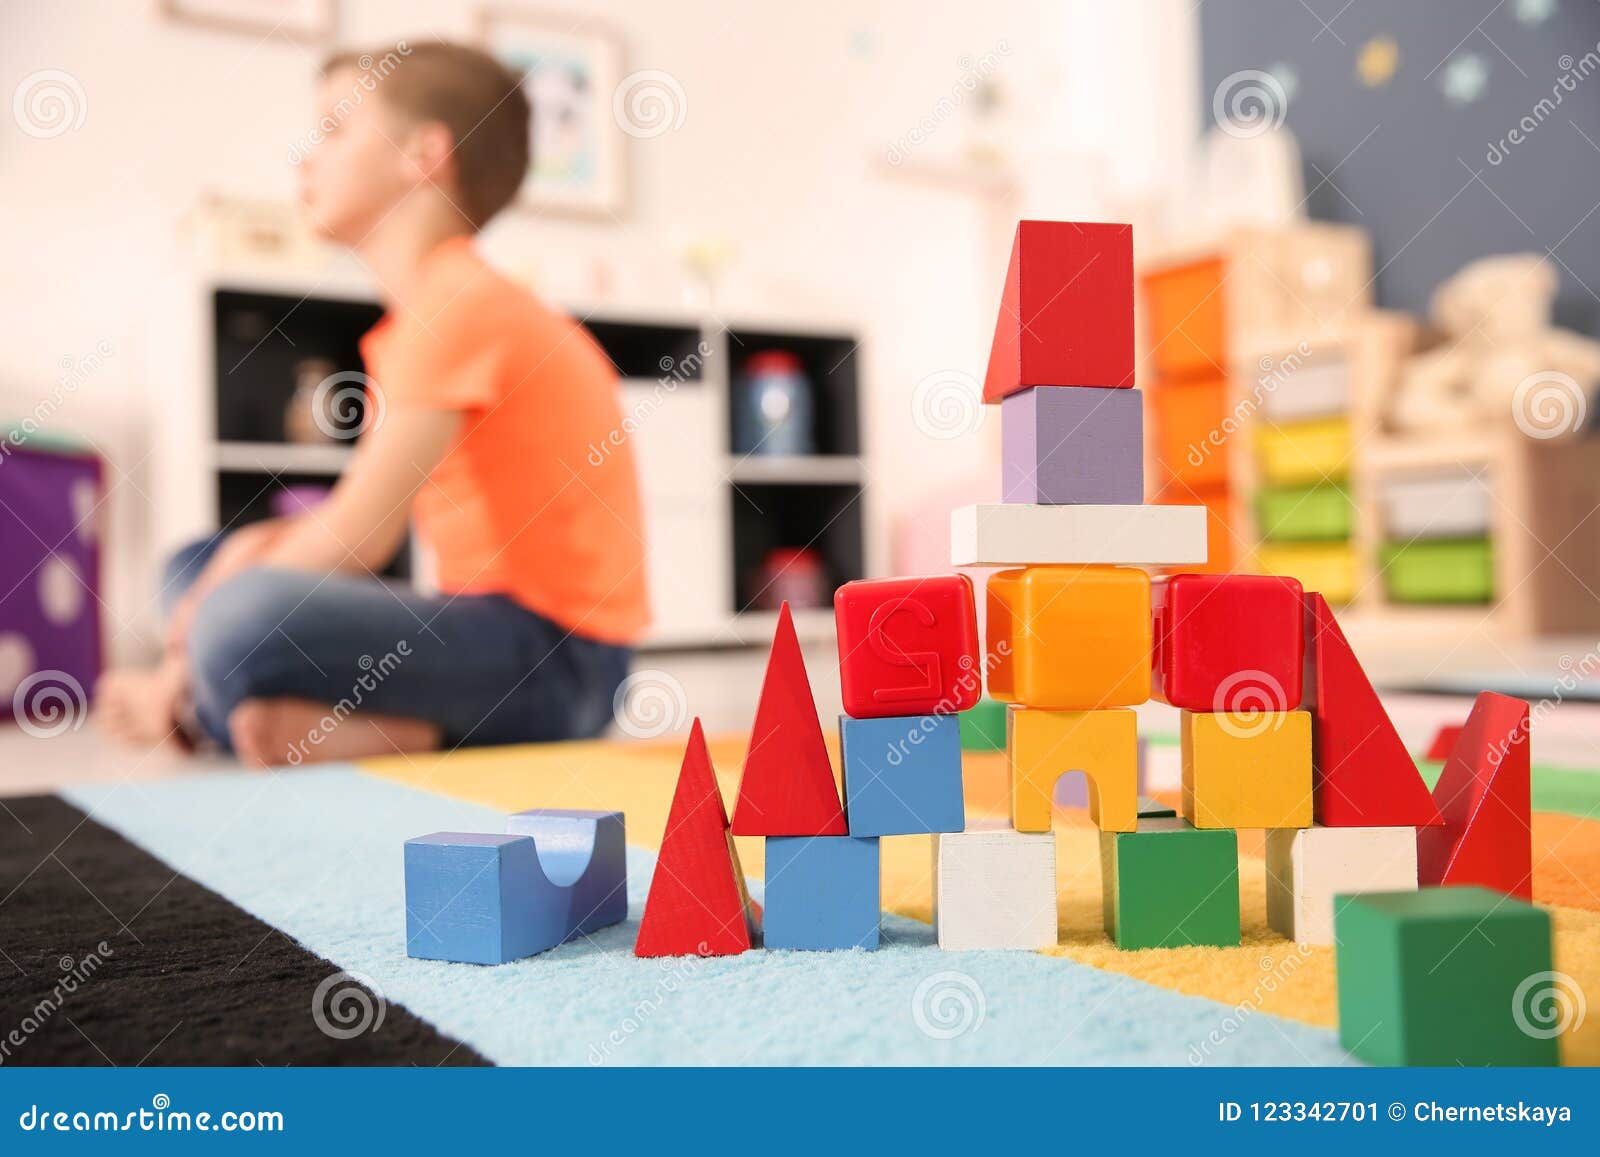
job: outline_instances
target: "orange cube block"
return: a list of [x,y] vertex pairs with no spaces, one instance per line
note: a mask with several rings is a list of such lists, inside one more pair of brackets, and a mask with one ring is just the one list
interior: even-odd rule
[[987,658],[989,695],[1001,701],[1061,710],[1086,710],[1137,705],[1150,698],[1151,689],[1152,628],[1149,574],[1136,568],[1109,566],[1041,566],[999,571],[990,577],[987,588]]

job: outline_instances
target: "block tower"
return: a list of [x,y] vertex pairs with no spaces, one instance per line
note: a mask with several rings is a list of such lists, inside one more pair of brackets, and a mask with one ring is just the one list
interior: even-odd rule
[[[1053,791],[1062,775],[1083,775],[1090,818],[1099,830],[1104,929],[1120,948],[1240,944],[1238,828],[1268,831],[1270,923],[1303,943],[1331,940],[1336,894],[1414,890],[1423,883],[1480,883],[1525,896],[1528,876],[1526,705],[1492,696],[1478,705],[1435,795],[1431,796],[1323,600],[1289,577],[1149,572],[1206,563],[1206,508],[1145,503],[1141,397],[1134,386],[1132,230],[1127,225],[1021,221],[1016,234],[983,391],[1002,421],[1002,502],[960,508],[952,517],[952,565],[999,568],[986,579],[986,638],[979,644],[974,583],[962,573],[848,582],[834,596],[844,715],[839,719],[843,793],[836,784],[788,606],[780,614],[731,821],[726,818],[698,726],[691,737],[636,950],[642,955],[739,953],[756,946],[759,915],[766,948],[877,948],[879,937],[880,839],[932,835],[934,914],[941,948],[1041,948],[1057,943]],[[1005,704],[1010,820],[966,820],[959,715],[977,704],[986,678],[990,697]],[[1140,805],[1135,707],[1154,697],[1181,710],[1182,814]],[[746,895],[732,835],[766,839],[764,917]]]

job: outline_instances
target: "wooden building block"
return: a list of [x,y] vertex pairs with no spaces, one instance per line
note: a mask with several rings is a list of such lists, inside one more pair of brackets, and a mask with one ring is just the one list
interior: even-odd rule
[[993,402],[1024,387],[1041,385],[1131,388],[1134,381],[1132,227],[1125,224],[1022,220],[1015,235],[984,384],[984,401]]
[[1261,477],[1264,483],[1271,486],[1317,483],[1346,476],[1350,472],[1354,443],[1349,418],[1341,416],[1276,426],[1270,423],[1261,423],[1253,432],[1253,443]]
[[1051,833],[1018,833],[1004,820],[975,820],[964,830],[934,837],[934,920],[939,948],[947,950],[1009,949],[1034,950],[1055,946],[1057,936],[1056,847]]
[[1038,707],[1077,710],[1136,705],[1149,699],[1152,643],[1149,575],[1140,569],[1121,567],[1027,567],[993,573],[987,585],[987,641],[988,693],[996,699]]
[[581,809],[531,809],[508,816],[506,833],[533,837],[544,877],[562,888],[548,895],[551,908],[565,913],[564,923],[570,930],[567,938],[623,921],[628,914],[625,823],[623,813]]
[[1155,649],[1152,692],[1168,704],[1196,711],[1248,714],[1257,711],[1285,711],[1301,705],[1304,661],[1303,590],[1295,579],[1241,574],[1177,574],[1152,585]]
[[961,574],[861,580],[845,583],[833,595],[844,711],[855,718],[957,713],[973,707],[982,690],[975,596],[970,578]]
[[1480,693],[1433,791],[1433,800],[1444,821],[1440,826],[1417,830],[1416,843],[1420,882],[1431,885],[1475,884],[1528,900],[1532,899],[1531,773],[1529,751],[1530,709],[1525,701],[1490,692]]
[[1003,751],[1006,743],[1006,719],[1007,705],[991,698],[983,698],[971,708],[959,715],[962,750],[979,751]]
[[692,955],[709,956],[738,955],[757,943],[760,910],[750,899],[699,718],[693,723],[672,800],[634,951],[640,957]]
[[1074,504],[1138,504],[1144,501],[1143,415],[1139,390],[1037,385],[1009,395],[1001,403],[1002,437],[1002,496],[1005,503]]
[[1103,918],[1106,931],[1120,949],[1163,948],[1197,945],[1226,947],[1240,944],[1240,904],[1237,839],[1233,830],[1198,830],[1179,817],[1140,819],[1136,831],[1100,833]]
[[909,717],[862,719],[840,716],[841,757],[849,834],[860,837],[961,831],[964,824],[962,761],[958,718],[952,715],[926,715]]
[[846,837],[770,837],[766,840],[764,945],[770,949],[874,949],[878,946],[881,899],[879,839]]
[[1313,821],[1311,746],[1311,718],[1307,711],[1264,712],[1249,716],[1184,711],[1180,719],[1182,766],[1182,816],[1196,827],[1262,829],[1309,827]]
[[1205,563],[1207,556],[1206,507],[1187,505],[1038,505],[1012,503],[970,505],[956,509],[951,516],[951,562],[952,566],[1113,565],[1154,565],[1173,566]]
[[1443,763],[1449,759],[1464,730],[1464,724],[1448,724],[1440,726],[1430,743],[1424,757],[1427,761]]
[[1008,760],[1011,784],[1013,828],[1023,832],[1049,832],[1054,782],[1067,771],[1082,771],[1089,781],[1089,819],[1103,831],[1134,831],[1138,802],[1138,764],[1136,716],[1132,709],[1120,708],[1086,711],[1059,711],[1013,706],[1008,715]]
[[1416,830],[1411,828],[1349,827],[1333,828],[1316,826],[1304,829],[1279,829],[1266,832],[1266,878],[1268,923],[1275,931],[1301,944],[1326,945],[1333,943],[1335,895],[1401,891],[1417,887]]
[[[1058,777],[1052,791],[1052,803],[1054,808],[1088,808],[1091,782],[1087,775],[1069,772]],[[1143,816],[1146,802],[1155,807],[1162,806],[1145,798],[1148,745],[1143,735],[1136,739],[1136,789],[1139,794],[1136,814]],[[1177,814],[1174,810],[1168,809],[1167,814]]]
[[1315,590],[1306,593],[1306,628],[1313,672],[1306,688],[1306,701],[1314,716],[1315,817],[1324,826],[1429,826],[1443,822],[1413,760],[1338,625],[1326,600]]
[[1340,1043],[1344,1048],[1370,1064],[1420,1066],[1543,1066],[1559,1064],[1558,1041],[1535,1016],[1560,974],[1553,975],[1550,914],[1486,888],[1452,887],[1340,897],[1336,901],[1335,930]]
[[627,906],[624,825],[622,813],[549,811],[525,814],[535,835],[438,832],[406,841],[404,855],[408,955],[415,958],[499,965],[544,951],[572,938],[624,920]]
[[781,606],[730,827],[735,835],[846,835],[846,823],[788,602]]

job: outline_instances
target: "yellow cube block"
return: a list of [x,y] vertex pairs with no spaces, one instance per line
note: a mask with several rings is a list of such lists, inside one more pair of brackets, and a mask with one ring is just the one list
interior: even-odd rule
[[1132,706],[1150,698],[1152,629],[1149,575],[1141,569],[1109,566],[1045,566],[1005,570],[990,576],[987,587],[988,691],[994,699],[1036,707],[1077,710]]
[[1135,831],[1138,806],[1138,761],[1136,715],[1131,709],[1118,708],[1078,711],[1061,711],[1015,706],[1007,710],[1007,752],[1012,794],[1012,826],[1021,833],[1050,831],[1052,798],[1056,780],[1066,772],[1081,771],[1087,776],[1090,818],[1101,831]]
[[1312,731],[1310,713],[1300,710],[1243,714],[1185,712],[1181,712],[1182,814],[1195,828],[1281,829],[1310,827],[1313,819]]

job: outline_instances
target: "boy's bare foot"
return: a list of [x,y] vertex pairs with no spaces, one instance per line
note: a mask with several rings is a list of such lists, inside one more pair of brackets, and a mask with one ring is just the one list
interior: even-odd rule
[[262,767],[355,759],[384,755],[438,750],[443,738],[438,725],[412,718],[355,712],[340,719],[332,717],[329,705],[299,698],[245,699],[228,716],[229,734],[235,754],[245,764]]
[[169,659],[152,669],[121,669],[107,672],[97,683],[93,718],[98,728],[115,739],[130,743],[148,745],[181,741],[178,725],[178,714],[186,688],[186,675],[182,664]]

